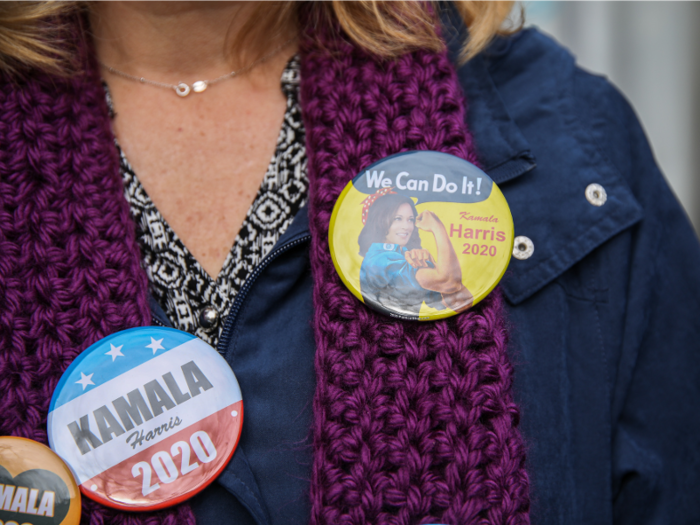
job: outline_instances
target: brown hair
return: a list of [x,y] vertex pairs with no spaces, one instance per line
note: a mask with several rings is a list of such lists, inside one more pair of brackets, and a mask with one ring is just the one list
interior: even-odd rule
[[[358,238],[358,242],[360,249],[360,255],[364,257],[372,244],[377,243],[384,243],[392,222],[400,206],[404,204],[410,204],[414,215],[414,219],[419,215],[412,199],[408,197],[396,194],[388,194],[378,198],[371,206],[368,213],[366,223],[361,232]],[[412,234],[406,246],[408,250],[420,248],[421,244],[418,228],[414,227]]]
[[[342,28],[355,43],[380,56],[391,58],[419,48],[440,51],[444,46],[437,29],[437,21],[441,7],[436,1],[419,2],[412,0],[370,0],[348,1],[334,0],[330,2],[310,2],[309,6],[317,16],[325,16],[337,20]],[[19,69],[36,68],[58,74],[71,72],[75,57],[69,46],[69,20],[76,14],[89,8],[87,2],[74,1],[64,2],[43,1],[39,2],[3,1],[0,5],[0,69],[12,72]],[[471,1],[455,1],[454,6],[469,30],[469,37],[463,46],[461,59],[466,61],[484,48],[495,35],[511,33],[513,29],[504,29],[504,23],[513,7],[513,2]],[[300,3],[290,1],[262,2],[248,24],[241,31],[237,40],[250,41],[251,37],[270,39],[270,35],[281,31],[286,20],[295,15]],[[263,35],[259,30],[261,26],[267,28]]]
[[77,2],[34,2],[8,1],[0,3],[0,68],[14,73],[17,69],[31,67],[59,74],[64,73],[73,65],[72,56],[68,45],[68,27],[62,20],[77,9]]

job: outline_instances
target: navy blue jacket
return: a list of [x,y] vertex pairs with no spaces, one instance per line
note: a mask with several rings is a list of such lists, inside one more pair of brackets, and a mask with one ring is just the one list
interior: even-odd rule
[[[700,298],[700,247],[685,216],[659,172],[638,121],[624,98],[604,79],[579,70],[568,53],[536,30],[525,30],[510,38],[497,40],[490,48],[457,70],[468,102],[468,120],[482,165],[504,192],[514,216],[515,234],[531,238],[535,253],[526,260],[513,259],[500,287],[507,300],[516,395],[521,411],[521,426],[528,448],[528,470],[531,477],[532,522],[536,524],[675,524],[700,522],[700,419],[695,415],[700,405],[700,329],[696,320]],[[245,283],[227,319],[219,347],[240,380],[246,412],[240,446],[219,480],[191,501],[200,523],[302,525],[309,520],[310,427],[314,386],[311,280],[308,257],[310,233],[304,209],[270,254]],[[584,192],[591,182],[602,185],[608,200],[600,208],[588,202]],[[159,307],[154,304],[154,317],[168,325]]]

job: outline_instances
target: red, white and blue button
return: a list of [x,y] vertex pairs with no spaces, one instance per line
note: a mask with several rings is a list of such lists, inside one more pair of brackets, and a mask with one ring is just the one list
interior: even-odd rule
[[76,359],[61,378],[52,398],[48,420],[48,435],[51,448],[68,464],[85,496],[112,507],[127,510],[154,510],[179,503],[202,490],[218,476],[232,456],[240,437],[243,414],[242,396],[237,380],[225,360],[210,346],[193,335],[173,329],[158,327],[145,327],[127,330],[107,337],[91,346]]

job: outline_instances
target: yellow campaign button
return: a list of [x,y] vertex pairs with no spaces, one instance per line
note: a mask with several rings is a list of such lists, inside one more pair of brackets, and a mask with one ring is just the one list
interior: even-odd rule
[[488,175],[469,162],[448,154],[430,151],[413,151],[387,157],[363,170],[344,189],[335,205],[330,222],[329,243],[332,259],[339,276],[351,292],[369,307],[395,318],[411,320],[438,320],[466,310],[486,297],[500,281],[509,263],[513,247],[513,222],[509,207],[501,191]]
[[0,437],[0,521],[5,525],[76,525],[80,523],[81,498],[79,489],[68,467],[49,447],[35,441],[18,437]]

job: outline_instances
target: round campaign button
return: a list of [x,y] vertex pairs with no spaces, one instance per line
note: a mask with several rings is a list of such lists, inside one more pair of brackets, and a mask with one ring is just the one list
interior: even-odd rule
[[127,510],[153,510],[176,504],[199,492],[215,479],[232,457],[241,433],[243,406],[240,389],[235,376],[226,362],[212,347],[190,334],[169,328],[145,327],[118,332],[97,342],[80,355],[64,373],[52,397],[48,419],[48,432],[51,448],[59,454],[70,467],[84,495],[110,507]]
[[451,316],[467,309],[487,296],[499,282],[508,265],[513,247],[513,222],[508,205],[501,191],[488,175],[472,164],[452,155],[430,151],[413,151],[387,157],[363,170],[344,189],[334,207],[329,230],[329,245],[335,267],[344,283],[355,296],[373,309],[397,318],[415,320],[434,320]]
[[68,467],[52,450],[40,443],[28,439],[16,437],[0,437],[0,523],[7,525],[76,525],[80,522],[81,504],[80,491]]

